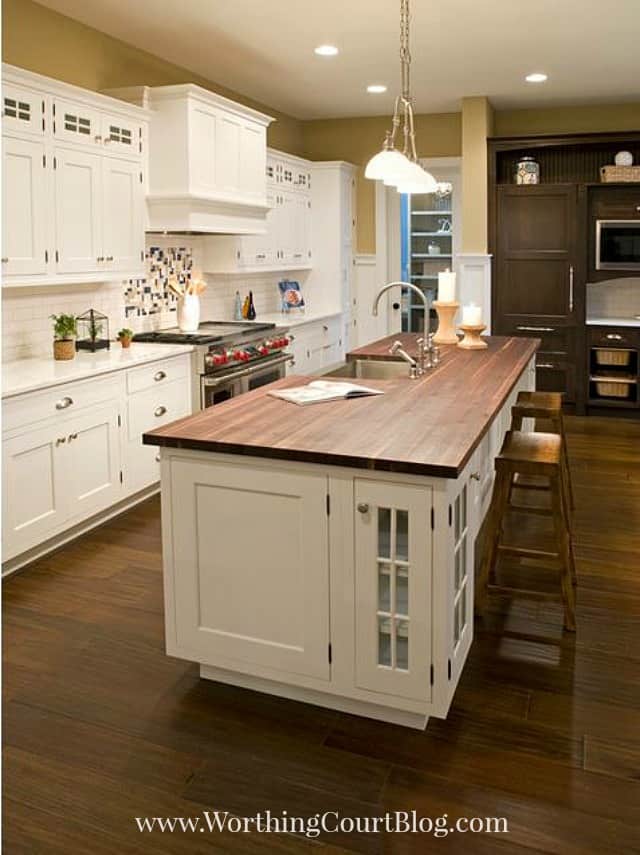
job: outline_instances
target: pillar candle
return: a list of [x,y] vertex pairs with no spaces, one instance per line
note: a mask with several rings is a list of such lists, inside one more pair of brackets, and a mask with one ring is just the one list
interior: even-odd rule
[[442,302],[455,302],[455,296],[456,274],[448,269],[447,270],[438,274],[438,300]]
[[476,326],[482,324],[481,307],[471,304],[463,306],[462,324],[466,326]]

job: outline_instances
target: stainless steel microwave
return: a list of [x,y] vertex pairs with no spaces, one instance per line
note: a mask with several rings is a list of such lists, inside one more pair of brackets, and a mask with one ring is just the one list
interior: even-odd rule
[[640,270],[640,219],[634,220],[597,220],[595,248],[596,252],[595,264],[596,270]]

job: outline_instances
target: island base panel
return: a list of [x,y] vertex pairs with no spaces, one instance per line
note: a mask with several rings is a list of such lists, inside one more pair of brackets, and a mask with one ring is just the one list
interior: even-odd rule
[[205,665],[200,665],[200,678],[297,701],[390,723],[421,730],[425,729],[429,719],[428,715],[391,708],[373,703],[339,696],[293,685]]

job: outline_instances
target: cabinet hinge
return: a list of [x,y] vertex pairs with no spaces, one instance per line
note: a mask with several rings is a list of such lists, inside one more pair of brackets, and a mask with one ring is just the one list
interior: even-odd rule
[[450,504],[448,508],[448,522],[450,528],[452,524],[452,505]]
[[430,685],[433,686],[434,684],[434,668],[433,664],[431,664],[430,669]]
[[118,427],[121,427],[122,425],[121,416],[122,415],[118,414],[117,419],[117,423]]
[[119,473],[119,478],[121,485],[123,482],[123,474],[122,469]]
[[433,506],[431,509],[431,529],[434,530],[435,528],[435,512]]
[[55,254],[55,258],[56,262],[59,262],[59,253],[57,249],[56,248]]
[[329,643],[328,648],[328,661],[330,665],[332,662],[332,647],[331,643]]
[[144,261],[144,250],[141,250],[140,254],[141,256],[141,261]]
[[328,493],[326,496],[326,511],[327,515],[330,515],[330,496]]
[[53,162],[53,167],[55,171],[57,168],[57,159],[54,155]]
[[[44,153],[42,159],[43,164],[43,168],[46,168],[46,156]],[[43,129],[44,131],[44,128]]]
[[139,176],[140,183],[143,183],[143,173],[141,172],[140,171]]
[[48,263],[49,258],[48,255],[48,250],[45,250],[45,263]]
[[451,680],[452,668],[451,661],[452,660],[448,659],[448,680]]

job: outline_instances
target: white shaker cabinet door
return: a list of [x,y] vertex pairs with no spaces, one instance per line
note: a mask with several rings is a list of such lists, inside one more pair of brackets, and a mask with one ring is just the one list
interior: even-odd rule
[[47,267],[46,226],[45,218],[48,206],[47,173],[45,166],[45,148],[43,142],[5,136],[3,140],[3,178],[2,243],[2,273],[7,276],[45,274]]
[[245,123],[241,125],[240,136],[240,183],[239,187],[241,194],[249,199],[254,199],[258,202],[264,202],[265,192],[266,144],[266,129],[258,124]]
[[57,272],[62,273],[85,273],[105,270],[105,266],[101,243],[102,233],[102,159],[99,155],[73,149],[56,148],[55,152],[56,232]]
[[118,501],[122,488],[120,477],[120,461],[118,435],[118,404],[114,401],[75,418],[69,425],[65,456],[65,489],[68,495],[70,517],[84,518]]
[[59,460],[66,443],[66,431],[50,422],[44,427],[26,431],[15,437],[3,440],[3,559],[7,560],[47,539],[64,520],[67,512],[66,473]]
[[431,699],[430,671],[431,667],[432,607],[431,524],[432,490],[428,487],[400,485],[356,479],[354,491],[354,514],[356,587],[355,592],[356,683],[359,688],[423,701]]
[[143,223],[143,198],[141,190],[141,173],[139,163],[117,158],[108,157],[103,159],[103,237],[104,265],[106,270],[121,271],[134,271],[142,267],[144,238]]
[[168,634],[175,628],[177,648],[168,652],[214,665],[257,674],[262,668],[286,672],[291,683],[295,674],[329,680],[329,592],[328,526],[326,508],[327,476],[230,465],[200,460],[193,462],[183,460],[172,463],[171,492],[162,501],[171,500],[173,543],[172,585],[174,590],[175,615],[168,618]]

